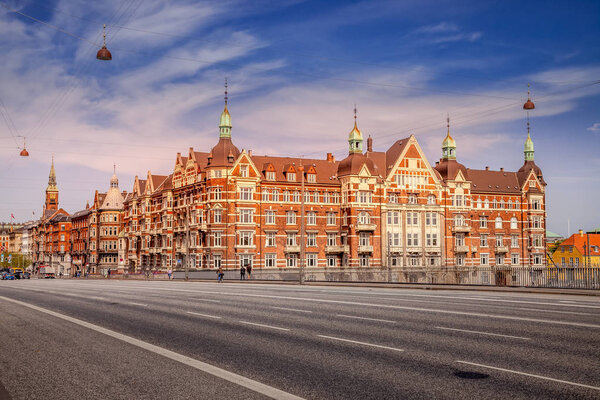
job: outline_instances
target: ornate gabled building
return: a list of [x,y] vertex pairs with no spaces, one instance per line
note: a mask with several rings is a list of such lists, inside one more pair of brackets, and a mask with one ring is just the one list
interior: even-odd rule
[[255,267],[255,271],[283,271],[303,265],[318,274],[324,271],[387,268],[390,280],[429,282],[465,282],[465,270],[474,268],[487,269],[491,273],[478,275],[482,281],[509,281],[511,268],[544,265],[545,185],[541,171],[533,160],[533,144],[529,135],[525,143],[525,163],[518,172],[469,169],[457,161],[457,144],[448,131],[442,145],[442,158],[432,167],[414,135],[398,140],[385,151],[373,151],[373,139],[367,138],[367,149],[363,152],[363,136],[356,119],[348,136],[349,156],[338,162],[329,152],[325,159],[261,156],[237,147],[233,143],[231,118],[226,99],[225,106],[220,118],[218,143],[208,152],[197,152],[191,147],[185,155],[177,154],[173,171],[167,175],[154,175],[149,171],[145,180],[135,178],[133,189],[124,200],[124,226],[119,253],[126,258],[126,267],[131,272],[188,267],[192,269]]

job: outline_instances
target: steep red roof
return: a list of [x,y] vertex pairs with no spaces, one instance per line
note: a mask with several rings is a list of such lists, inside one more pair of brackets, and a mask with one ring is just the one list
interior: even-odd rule
[[[299,165],[304,165],[307,170],[308,166],[313,164],[316,172],[316,183],[327,184],[338,184],[337,180],[330,178],[336,176],[339,162],[331,162],[326,160],[285,157],[265,156],[260,156],[252,155],[250,158],[257,168],[261,170],[262,178],[265,178],[265,169],[267,165],[272,164],[275,169],[275,180],[281,182],[287,182],[287,177],[283,174],[286,170],[286,166],[294,165],[296,170]],[[301,182],[301,177],[298,172],[296,182]]]
[[[561,242],[560,246],[573,246],[577,248],[580,253],[584,255],[596,256],[600,256],[600,233],[596,233],[586,234],[575,233],[568,238]],[[591,249],[588,255],[588,235],[589,237],[589,248]],[[584,254],[584,245],[586,250]]]
[[474,193],[521,193],[520,187],[521,187],[518,181],[516,172],[484,170],[467,169],[467,179],[471,181],[471,191]]

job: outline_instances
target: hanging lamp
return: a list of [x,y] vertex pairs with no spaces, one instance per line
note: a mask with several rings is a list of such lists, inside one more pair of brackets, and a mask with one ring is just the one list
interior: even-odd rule
[[97,54],[96,58],[100,60],[112,60],[112,56],[110,51],[107,49],[106,44],[106,35],[105,28],[106,30],[106,26],[104,23],[103,28],[103,45],[101,49],[97,52]]

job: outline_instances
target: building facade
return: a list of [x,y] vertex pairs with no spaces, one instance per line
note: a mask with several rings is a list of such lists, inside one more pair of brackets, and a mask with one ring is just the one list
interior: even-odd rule
[[191,147],[186,155],[177,154],[173,171],[167,175],[153,175],[149,170],[145,179],[135,178],[133,189],[125,198],[120,252],[125,258],[124,268],[132,272],[188,267],[192,269],[253,267],[261,269],[312,268],[396,268],[412,271],[415,281],[441,281],[432,271],[446,272],[470,268],[494,268],[495,280],[510,279],[508,272],[515,267],[543,267],[545,263],[545,182],[540,168],[535,164],[533,144],[528,132],[524,150],[524,164],[517,172],[469,169],[457,161],[457,144],[448,131],[442,145],[442,158],[433,166],[426,158],[415,136],[398,140],[385,151],[373,151],[373,139],[367,138],[367,149],[363,152],[363,137],[356,121],[348,137],[348,156],[339,162],[329,152],[324,159],[260,156],[236,147],[232,139],[231,116],[226,104],[220,119],[218,142],[209,152],[197,152]]

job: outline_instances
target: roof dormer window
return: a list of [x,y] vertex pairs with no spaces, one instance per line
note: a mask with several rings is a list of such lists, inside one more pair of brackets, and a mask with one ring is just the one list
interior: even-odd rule
[[288,172],[287,175],[287,181],[291,182],[295,182],[296,180],[296,173],[294,172]]

